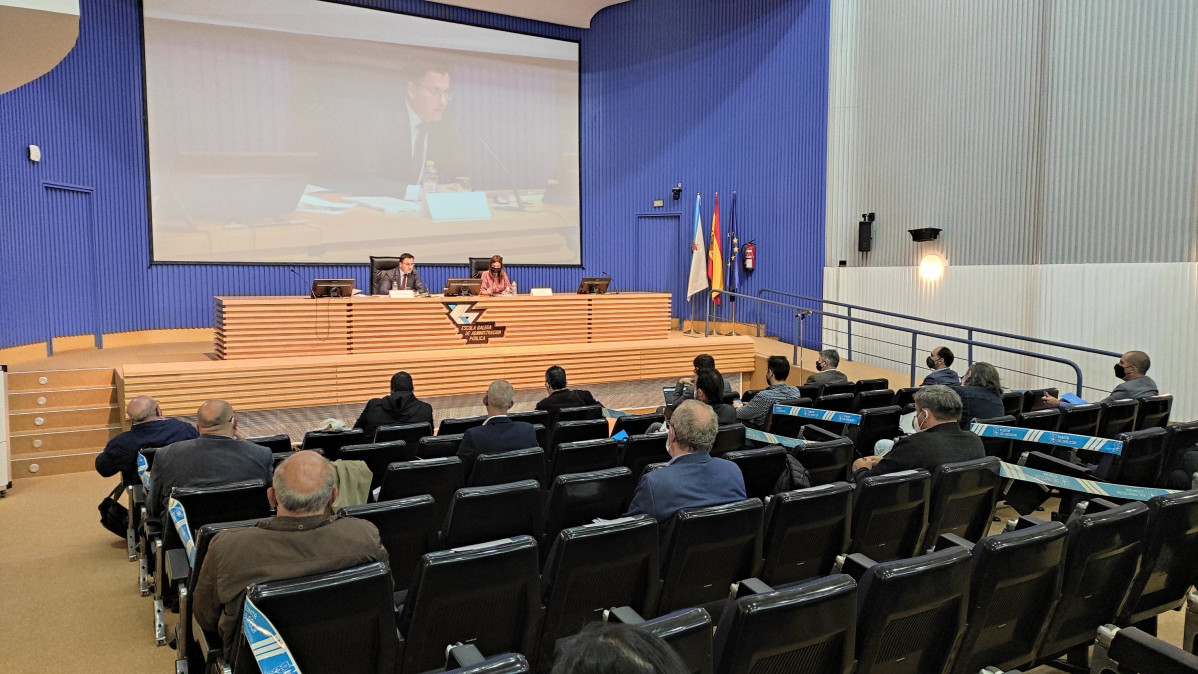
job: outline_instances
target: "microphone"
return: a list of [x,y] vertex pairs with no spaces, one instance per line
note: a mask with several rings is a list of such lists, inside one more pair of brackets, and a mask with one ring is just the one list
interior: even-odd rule
[[307,285],[308,283],[304,278],[302,275],[298,274],[294,268],[292,267],[287,268],[290,272],[298,277]]
[[613,289],[614,283],[612,283],[612,278],[610,274],[605,271],[600,271],[601,275],[605,276],[609,281],[608,288],[607,292],[611,294],[618,294],[618,291]]
[[517,210],[522,211],[526,210],[525,205],[518,192],[518,188],[510,171],[504,163],[485,140],[481,136],[477,136],[478,140],[493,158],[505,174],[513,192],[517,206],[496,206],[496,208],[504,210]]

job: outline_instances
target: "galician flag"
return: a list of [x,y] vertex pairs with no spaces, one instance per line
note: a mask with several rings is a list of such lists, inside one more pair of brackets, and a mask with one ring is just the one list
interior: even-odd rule
[[[707,274],[713,291],[719,291],[725,289],[723,280],[725,260],[722,251],[719,217],[718,191],[715,195],[715,201],[708,253],[707,268]],[[713,294],[716,305],[721,303],[720,296],[717,292]]]
[[696,294],[707,290],[708,284],[705,267],[706,250],[701,219],[701,198],[697,192],[696,197],[694,227],[691,245],[691,261],[687,292],[688,301]]

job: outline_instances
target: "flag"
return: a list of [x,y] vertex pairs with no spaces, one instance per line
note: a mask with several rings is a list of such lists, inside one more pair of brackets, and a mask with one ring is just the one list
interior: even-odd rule
[[[723,256],[721,242],[721,235],[719,219],[718,191],[715,195],[715,202],[708,253],[707,272],[713,291],[724,290],[723,275],[725,262]],[[716,304],[721,304],[718,292],[713,295]]]
[[[739,287],[741,283],[741,273],[737,258],[739,251],[739,243],[736,228],[736,222],[735,218],[737,199],[737,194],[734,190],[732,198],[732,203],[730,208],[729,223],[729,235],[731,242],[731,249],[729,257],[729,263],[730,271],[726,285],[726,290],[730,292],[739,292]],[[736,301],[735,296],[730,296],[730,301]]]
[[706,251],[701,219],[701,203],[700,196],[697,192],[696,197],[694,224],[694,229],[691,244],[691,262],[687,292],[688,302],[695,294],[705,291],[708,287],[708,280],[705,271],[704,262]]

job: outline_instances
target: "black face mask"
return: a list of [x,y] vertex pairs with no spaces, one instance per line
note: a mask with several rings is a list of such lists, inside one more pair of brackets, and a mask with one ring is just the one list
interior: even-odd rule
[[926,365],[928,369],[935,370],[935,362],[931,356],[926,357]]
[[502,268],[491,268],[490,270],[493,275],[496,276],[500,276],[501,272],[502,272]]
[[824,369],[822,362],[818,361],[815,364],[815,368],[817,372],[822,372]]
[[1126,373],[1124,366],[1117,362],[1114,366],[1114,373],[1117,378],[1122,379],[1125,377]]

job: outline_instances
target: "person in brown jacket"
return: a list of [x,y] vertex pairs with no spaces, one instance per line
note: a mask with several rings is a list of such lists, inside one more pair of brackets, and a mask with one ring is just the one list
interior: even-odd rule
[[277,509],[277,516],[259,521],[255,526],[223,531],[212,539],[194,593],[194,615],[199,625],[207,630],[218,630],[224,644],[233,647],[247,587],[265,581],[293,578],[347,568],[388,558],[375,525],[364,520],[340,517],[332,513],[331,505],[337,495],[335,472],[331,463],[315,451],[298,451],[284,460],[274,472],[272,487],[268,489],[268,499]]

